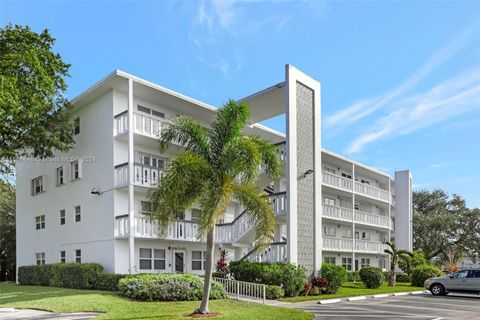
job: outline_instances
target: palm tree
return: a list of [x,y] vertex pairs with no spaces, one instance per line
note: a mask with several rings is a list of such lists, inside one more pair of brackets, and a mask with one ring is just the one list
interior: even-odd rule
[[195,204],[200,206],[200,219],[198,231],[198,238],[206,238],[206,259],[204,289],[201,305],[194,313],[209,314],[208,304],[212,279],[215,221],[224,214],[230,201],[234,198],[244,206],[249,214],[254,217],[256,238],[254,245],[255,250],[264,250],[271,242],[276,229],[275,215],[267,194],[255,185],[262,167],[266,174],[273,179],[277,176],[280,165],[274,145],[257,136],[246,137],[241,133],[249,119],[249,110],[247,106],[230,100],[218,113],[211,126],[211,130],[207,130],[193,118],[186,116],[178,116],[163,129],[159,138],[160,152],[164,153],[173,140],[185,149],[171,160],[159,182],[159,186],[148,195],[152,204],[152,218],[159,223],[160,231],[165,233],[169,224],[182,215],[185,209]]
[[399,260],[400,259],[406,261],[411,257],[413,257],[413,254],[407,250],[399,249],[397,249],[396,245],[393,243],[387,241],[383,243],[387,245],[391,248],[389,249],[385,249],[384,252],[390,255],[390,259],[391,259],[389,276],[388,283],[389,286],[395,286],[396,282],[396,274],[395,269]]

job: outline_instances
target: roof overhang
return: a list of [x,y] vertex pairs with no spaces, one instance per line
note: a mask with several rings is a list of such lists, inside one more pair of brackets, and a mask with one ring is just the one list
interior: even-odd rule
[[281,82],[251,95],[236,101],[247,104],[250,108],[251,120],[252,123],[257,123],[274,117],[285,113],[285,82]]

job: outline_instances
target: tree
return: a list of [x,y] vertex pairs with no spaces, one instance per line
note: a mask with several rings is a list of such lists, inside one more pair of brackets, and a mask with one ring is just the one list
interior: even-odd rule
[[480,209],[467,209],[465,200],[454,194],[450,199],[447,193],[442,190],[437,189],[432,191],[422,191],[413,193],[413,246],[415,250],[423,252],[428,260],[435,258],[443,262],[448,262],[449,258],[449,251],[454,250],[457,256],[476,256],[480,251]]
[[272,240],[275,232],[275,216],[267,194],[255,185],[261,166],[272,179],[278,175],[279,163],[275,146],[257,136],[247,137],[243,136],[242,131],[249,119],[249,108],[245,105],[229,101],[217,114],[209,132],[199,123],[189,116],[179,116],[169,123],[161,133],[160,140],[160,153],[165,152],[173,139],[185,149],[177,154],[170,162],[159,182],[159,186],[149,194],[152,205],[152,219],[158,221],[161,231],[165,233],[169,224],[182,215],[185,208],[190,207],[196,202],[200,207],[199,237],[206,237],[207,244],[204,289],[201,305],[194,313],[209,314],[208,304],[212,277],[215,223],[225,212],[230,201],[235,197],[255,219],[256,240],[254,246],[256,250],[265,249]]
[[412,253],[412,257],[409,257],[405,259],[401,259],[398,261],[398,265],[401,270],[406,273],[410,275],[412,270],[417,267],[419,266],[428,264],[427,260],[423,252],[413,251]]
[[390,269],[388,283],[389,286],[395,286],[396,280],[396,274],[395,269],[399,260],[405,260],[413,256],[413,254],[407,250],[399,249],[397,249],[396,245],[390,242],[386,242],[384,243],[390,247],[390,249],[385,249],[384,252],[390,255]]
[[61,56],[52,50],[55,40],[46,29],[39,35],[27,27],[10,24],[0,30],[0,172],[11,172],[13,161],[20,156],[48,157],[53,155],[53,148],[65,152],[73,143],[73,125],[70,120],[70,106],[64,95],[67,86],[64,78],[68,76],[69,65],[63,62]]
[[15,269],[16,259],[16,243],[15,214],[15,190],[12,185],[0,178],[0,281],[4,281],[6,280],[11,281],[15,280],[16,268]]

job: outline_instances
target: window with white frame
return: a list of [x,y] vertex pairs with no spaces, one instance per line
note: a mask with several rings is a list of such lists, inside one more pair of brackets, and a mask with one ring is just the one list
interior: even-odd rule
[[153,115],[160,118],[165,118],[165,114],[161,112],[139,105],[137,105],[137,110],[144,113]]
[[352,178],[352,176],[351,175],[346,173],[342,173],[341,176],[343,177],[351,180]]
[[66,251],[60,251],[60,263],[66,263]]
[[197,209],[192,209],[191,212],[191,221],[194,222],[200,222],[201,214],[201,210]]
[[201,270],[205,270],[206,258],[206,252],[204,251],[192,251],[192,270],[196,271]]
[[324,236],[326,236],[335,237],[336,235],[336,228],[331,226],[324,226]]
[[145,215],[146,215],[150,214],[152,210],[151,209],[151,202],[145,201],[141,201],[140,206],[141,204],[141,213]]
[[140,248],[139,256],[140,264],[140,270],[152,270],[152,266],[154,270],[166,270],[166,256],[165,249]]
[[344,229],[343,229],[342,233],[342,237],[345,238],[352,238],[352,229],[348,228]]
[[59,211],[60,221],[60,225],[65,225],[66,221],[66,211],[63,209]]
[[71,162],[71,179],[72,181],[77,180],[81,178],[81,163],[78,161],[80,160],[76,160]]
[[331,206],[335,206],[335,199],[330,197],[324,197],[324,205]]
[[332,264],[336,264],[336,257],[330,256],[325,256],[324,259],[324,263]]
[[32,195],[36,195],[40,193],[44,192],[44,185],[43,176],[40,176],[31,180]]
[[352,258],[343,257],[342,260],[342,265],[346,270],[351,271],[352,269]]
[[360,261],[360,267],[362,268],[370,265],[370,258],[361,258]]
[[74,120],[74,135],[78,135],[80,132],[80,117],[76,117]]
[[63,166],[56,168],[56,182],[57,186],[60,186],[65,184],[65,178],[64,173],[65,175],[65,170],[64,166]]
[[82,259],[82,257],[81,259],[82,254],[80,249],[76,249],[75,252],[75,262],[77,263],[81,263]]
[[36,216],[35,218],[36,230],[45,229],[45,215],[39,215],[41,216]]
[[360,240],[370,240],[370,232],[362,231],[356,231],[355,234],[355,239]]
[[329,173],[334,174],[336,173],[335,169],[329,168],[331,167],[324,166],[324,171]]
[[80,222],[81,220],[81,206],[75,206],[74,211],[75,222]]
[[45,252],[39,252],[35,254],[36,256],[36,265],[45,265]]

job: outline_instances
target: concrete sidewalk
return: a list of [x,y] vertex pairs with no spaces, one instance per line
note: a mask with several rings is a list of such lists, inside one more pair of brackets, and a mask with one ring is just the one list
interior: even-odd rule
[[35,310],[22,309],[6,308],[0,308],[0,320],[16,320],[20,319],[39,320],[47,320],[51,319],[60,320],[87,320],[92,319],[101,314],[97,313],[55,313],[43,311]]

